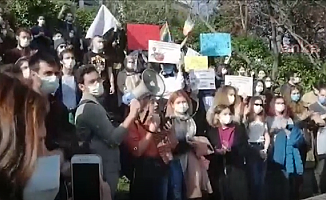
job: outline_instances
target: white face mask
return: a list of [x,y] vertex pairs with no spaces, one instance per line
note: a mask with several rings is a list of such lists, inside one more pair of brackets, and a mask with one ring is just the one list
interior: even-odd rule
[[278,112],[283,112],[285,109],[285,105],[283,104],[275,104],[275,110]]
[[182,103],[175,105],[175,109],[174,107],[175,112],[182,114],[186,113],[189,108],[189,107],[188,103]]
[[27,184],[24,189],[23,194],[23,200],[54,200],[59,191],[60,183],[60,156],[56,155],[55,156],[41,157],[37,159],[36,167],[33,173],[31,178],[28,180]]
[[88,87],[89,93],[93,95],[94,96],[98,97],[102,95],[103,95],[104,91],[104,88],[102,83],[97,82],[96,84],[89,86]]
[[221,116],[219,120],[220,120],[221,124],[226,125],[230,124],[232,121],[232,116],[230,115],[224,115],[226,116]]
[[263,107],[262,106],[254,105],[253,111],[254,109],[255,114],[259,114],[263,111]]
[[25,78],[26,79],[30,78],[30,69],[28,68],[26,69],[25,69],[22,71],[24,79]]
[[233,104],[235,101],[235,96],[230,96],[229,94],[228,99],[230,104]]
[[45,24],[45,20],[38,20],[39,25],[43,26]]
[[24,48],[28,47],[30,44],[30,40],[26,39],[22,40],[20,40],[20,46]]
[[265,82],[265,84],[266,88],[270,88],[271,86],[271,82]]
[[263,87],[261,86],[256,86],[255,90],[256,90],[257,93],[259,93],[263,92]]
[[59,80],[57,76],[53,75],[54,76],[43,77],[41,78],[42,82],[41,89],[40,89],[42,93],[46,94],[50,94],[55,93],[59,86]]
[[228,70],[224,68],[223,68],[221,72],[222,72],[222,75],[224,75],[228,73]]
[[65,59],[62,61],[63,67],[65,67],[67,69],[71,69],[75,66],[76,62],[74,59]]

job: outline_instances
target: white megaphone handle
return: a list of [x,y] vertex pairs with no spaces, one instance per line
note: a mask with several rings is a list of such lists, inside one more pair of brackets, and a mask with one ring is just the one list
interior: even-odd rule
[[127,93],[122,96],[122,101],[125,105],[129,105],[134,98],[135,100],[135,96],[131,93]]

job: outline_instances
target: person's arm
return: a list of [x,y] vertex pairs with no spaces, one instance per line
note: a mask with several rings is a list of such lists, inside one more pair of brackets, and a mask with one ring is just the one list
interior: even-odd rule
[[115,91],[114,92],[115,87],[114,80],[114,76],[112,71],[112,67],[110,66],[108,66],[108,75],[110,83],[110,92],[112,95]]
[[63,5],[57,17],[59,20],[62,20],[64,15],[64,13],[66,9],[66,5]]
[[270,145],[271,140],[270,133],[269,135],[267,124],[265,124],[265,130],[264,139],[265,137],[264,149],[263,149],[266,154],[267,152],[267,151]]

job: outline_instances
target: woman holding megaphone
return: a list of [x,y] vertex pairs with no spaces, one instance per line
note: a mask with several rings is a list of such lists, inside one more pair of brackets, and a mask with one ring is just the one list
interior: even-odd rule
[[170,198],[168,189],[170,170],[170,163],[173,158],[172,152],[176,145],[176,139],[172,137],[172,123],[168,120],[163,120],[163,117],[156,113],[155,112],[155,108],[156,102],[153,98],[148,96],[140,100],[141,107],[143,108],[134,124],[130,126],[128,135],[126,141],[129,150],[135,158],[134,178],[131,183],[130,190],[132,200],[146,199],[147,200],[172,200],[175,198]]

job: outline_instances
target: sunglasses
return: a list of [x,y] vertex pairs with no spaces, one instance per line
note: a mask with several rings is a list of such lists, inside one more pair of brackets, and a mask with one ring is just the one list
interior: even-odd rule
[[263,106],[263,104],[253,104],[256,106]]

